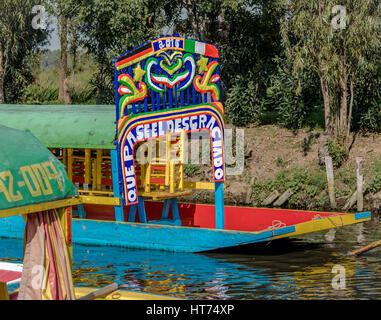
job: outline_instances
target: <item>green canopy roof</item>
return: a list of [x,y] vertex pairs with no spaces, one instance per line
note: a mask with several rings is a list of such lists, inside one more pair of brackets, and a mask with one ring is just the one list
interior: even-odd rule
[[50,201],[74,197],[77,193],[77,190],[67,177],[64,166],[33,134],[0,125],[0,210]]
[[80,148],[103,149],[115,149],[114,141],[116,132],[115,119],[115,106],[107,105],[0,105],[0,125],[2,125],[21,130],[30,130],[46,147],[55,148]]

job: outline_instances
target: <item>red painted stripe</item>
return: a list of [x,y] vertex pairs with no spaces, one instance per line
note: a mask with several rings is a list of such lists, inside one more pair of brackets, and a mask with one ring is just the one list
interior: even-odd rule
[[22,275],[22,272],[13,271],[5,270],[0,270],[0,282],[7,282],[12,281],[18,279],[20,279]]
[[161,167],[157,166],[151,166],[151,170],[156,170],[165,171],[165,165],[162,166],[164,167],[159,166]]
[[137,54],[125,59],[120,61],[115,64],[116,66],[117,67],[118,67],[136,59],[153,51],[152,47],[149,48]]
[[[277,225],[278,221],[288,226],[321,218],[337,215],[343,213],[325,212],[319,212],[296,210],[262,208],[242,207],[224,206],[225,220],[225,230],[250,231],[261,231]],[[215,209],[214,205],[210,205],[183,203],[179,203],[179,211],[183,226],[191,226],[205,228],[215,228]],[[114,221],[114,210],[112,206],[100,206],[92,205],[88,209],[85,207],[88,219],[109,220]],[[160,219],[163,207],[163,202],[151,201],[145,201],[145,208],[148,221]],[[124,208],[125,217],[125,221],[127,221],[130,207],[128,206]]]
[[111,186],[112,186],[112,179],[102,179],[101,182],[102,185]]
[[203,55],[208,56],[214,58],[219,58],[219,55],[218,50],[215,46],[210,44],[206,44],[205,47],[205,54]]
[[165,183],[165,179],[155,178],[151,178],[150,181],[152,183],[160,183],[164,184]]

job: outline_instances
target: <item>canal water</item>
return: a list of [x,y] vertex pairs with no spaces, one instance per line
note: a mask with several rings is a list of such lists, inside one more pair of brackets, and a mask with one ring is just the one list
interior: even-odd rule
[[[180,298],[193,299],[345,299],[381,299],[381,246],[356,258],[348,256],[348,252],[377,240],[381,240],[381,223],[376,217],[370,222],[341,228],[334,231],[309,234],[297,239],[273,241],[259,246],[254,246],[238,251],[199,254],[175,253],[150,250],[139,250],[122,248],[73,245],[73,273],[75,286],[101,287],[115,281],[126,290],[169,295]],[[0,238],[0,261],[22,262],[22,241],[18,240]]]

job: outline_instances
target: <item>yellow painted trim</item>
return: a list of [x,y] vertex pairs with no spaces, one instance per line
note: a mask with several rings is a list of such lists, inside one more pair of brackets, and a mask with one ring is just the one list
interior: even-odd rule
[[118,71],[129,66],[139,62],[155,54],[157,54],[157,52],[150,51],[150,52],[142,56],[128,62],[124,63],[124,64],[117,67],[116,67]]
[[0,282],[0,300],[9,300],[9,295],[7,285],[8,284],[4,282]]
[[90,195],[109,195],[113,196],[113,192],[111,191],[106,191],[92,190],[88,190],[78,189],[79,194],[80,193],[84,193]]
[[215,186],[216,185],[212,182],[201,182],[197,181],[197,182],[188,181],[184,181],[184,188],[187,188],[201,190],[201,189],[208,190],[214,190]]
[[91,150],[89,149],[85,149],[85,184],[90,184],[91,182]]
[[68,178],[71,182],[73,179],[73,170],[72,172],[73,166],[73,149],[69,148],[68,150],[67,148],[67,172]]
[[[117,290],[112,292],[105,296],[93,300],[182,300],[180,299],[169,296],[159,295],[146,293],[136,292],[121,290]],[[75,292],[76,299],[77,299],[91,293],[92,292],[97,290],[97,288],[81,287],[74,288]]]
[[19,207],[17,207],[9,209],[0,210],[0,218],[4,218],[12,216],[19,215],[28,214],[52,209],[64,207],[76,205],[81,203],[81,199],[74,197],[73,198],[65,199],[54,201],[39,203],[31,205]]
[[120,199],[115,197],[108,197],[96,196],[88,195],[90,196],[84,195],[80,195],[81,202],[85,204],[89,204],[106,205],[120,206]]
[[355,219],[355,214],[342,214],[340,215],[332,216],[301,223],[295,225],[295,232],[289,233],[282,235],[274,237],[274,239],[284,238],[288,237],[292,237],[303,234],[325,230],[354,224],[371,220],[371,218]]
[[[71,223],[70,226],[68,224],[68,218],[67,214],[71,215],[70,216],[70,222],[72,219],[72,209],[73,208],[69,207],[69,212],[66,211],[68,210],[64,207],[58,209],[57,211],[62,228],[64,234],[65,242],[66,245],[68,250],[70,269],[72,269],[72,264],[73,252],[72,243],[68,245],[67,240],[69,231],[69,227],[71,228]],[[70,231],[71,234],[71,229]],[[24,238],[25,240],[25,235]]]
[[96,184],[96,190],[101,190],[102,184],[101,186],[102,176],[102,149],[97,149],[96,154],[96,173],[97,171],[96,178],[95,182]]
[[191,190],[188,190],[184,191],[171,193],[164,191],[154,191],[146,192],[144,191],[138,192],[138,195],[144,197],[149,197],[153,199],[151,200],[159,200],[175,198],[184,196],[188,196],[192,194],[192,192]]

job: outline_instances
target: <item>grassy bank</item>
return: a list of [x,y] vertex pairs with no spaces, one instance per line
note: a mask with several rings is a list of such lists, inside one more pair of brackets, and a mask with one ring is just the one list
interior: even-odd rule
[[[295,132],[273,125],[266,125],[258,127],[245,128],[245,166],[243,171],[240,175],[228,176],[225,186],[225,202],[232,205],[263,206],[263,202],[275,189],[281,194],[290,188],[293,194],[282,206],[283,208],[313,210],[331,210],[330,205],[325,167],[318,164],[318,139],[323,130],[319,129],[303,129]],[[339,212],[356,190],[356,181],[355,158],[359,156],[363,157],[363,172],[365,184],[364,203],[364,210],[379,211],[381,200],[381,135],[373,134],[369,135],[356,135],[347,160],[339,167],[334,169],[335,187],[335,196]],[[203,165],[187,164],[185,170],[188,179],[197,180],[212,181],[211,165]],[[208,191],[196,191],[188,201],[195,202],[214,203],[213,193]],[[349,210],[356,211],[356,204]]]

